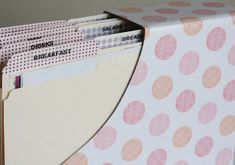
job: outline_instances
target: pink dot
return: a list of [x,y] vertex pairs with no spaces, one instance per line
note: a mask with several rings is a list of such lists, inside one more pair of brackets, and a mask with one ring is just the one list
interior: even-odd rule
[[204,9],[196,9],[198,10],[193,10],[194,15],[195,14],[202,15],[212,15],[216,14],[216,12],[212,10]]
[[155,49],[155,54],[158,59],[162,60],[166,60],[170,58],[175,52],[177,47],[177,43],[175,37],[171,35],[167,35],[162,37],[161,37],[159,41],[157,43]]
[[195,154],[199,157],[204,157],[210,153],[213,147],[213,139],[209,137],[205,137],[201,139],[197,142],[195,149]]
[[103,163],[103,165],[114,165],[111,163]]
[[150,133],[154,136],[159,136],[165,133],[169,126],[170,122],[169,117],[165,114],[160,114],[158,115],[152,119],[151,123],[150,121],[149,129]]
[[235,116],[233,115],[229,115],[225,117],[224,117],[220,124],[219,129],[219,130],[221,134],[221,135],[226,136],[227,136],[233,133],[234,130],[235,132]]
[[228,54],[228,61],[230,64],[235,66],[235,44],[230,50]]
[[132,161],[138,158],[140,155],[143,149],[143,147],[142,142],[138,139],[133,139],[129,140],[123,145],[121,153],[122,157],[123,160],[128,161]]
[[144,11],[144,10],[140,8],[131,7],[129,8],[123,8],[118,11],[120,11],[126,13],[140,13]]
[[204,124],[208,124],[209,123],[213,120],[216,115],[217,110],[217,106],[213,103],[206,103],[200,110],[198,116],[200,122]]
[[145,62],[141,61],[140,60],[136,68],[130,83],[132,85],[138,85],[145,80],[145,79],[147,75],[148,70],[147,65]]
[[235,101],[235,80],[230,81],[226,86],[225,86],[223,94],[224,99],[229,102]]
[[75,153],[72,157],[65,162],[64,165],[76,165],[74,164],[79,165],[88,165],[88,160],[86,156],[87,155],[85,155],[82,153]]
[[224,3],[218,2],[206,2],[202,4],[207,7],[215,7],[216,8],[223,7],[226,5]]
[[176,7],[187,7],[191,5],[189,2],[181,1],[171,1],[173,2],[169,2],[168,5]]
[[180,148],[186,146],[190,141],[192,137],[192,129],[186,126],[185,126],[178,128],[175,132],[172,138],[174,146],[178,148]]
[[116,140],[117,136],[117,132],[116,131],[113,127],[109,126],[106,126],[104,127],[95,135],[94,140],[95,147],[98,149],[103,150],[110,148]]
[[158,150],[153,151],[149,156],[147,160],[147,165],[164,165],[167,159],[167,153],[166,151],[162,149],[158,149]]
[[182,92],[181,93],[177,98],[176,103],[176,107],[179,112],[186,112],[192,108],[195,102],[196,98],[195,93],[193,91],[189,90],[186,90]]
[[199,55],[195,52],[191,51],[187,53],[181,58],[179,65],[180,66],[180,70],[183,74],[188,75],[193,73],[197,68],[199,64]]
[[198,34],[201,30],[203,26],[203,22],[200,18],[194,17],[184,17],[182,18],[181,19],[181,24],[182,22],[184,32],[188,35],[191,36]]
[[145,111],[145,107],[143,103],[139,101],[135,101],[130,103],[129,103],[125,109],[124,110],[123,118],[126,123],[129,124],[135,124],[139,122],[142,118],[144,115]]
[[217,154],[216,159],[216,165],[229,165],[230,161],[231,162],[233,157],[233,153],[231,149],[226,148],[222,150]]
[[178,10],[170,8],[163,8],[155,10],[157,13],[164,14],[175,14],[179,12]]
[[207,38],[207,47],[212,51],[218,51],[224,44],[226,40],[226,33],[224,29],[220,27],[216,27],[218,28],[213,28],[215,29],[211,30]]
[[165,17],[159,16],[145,16],[141,18],[143,21],[150,22],[163,22],[167,20]]
[[181,161],[177,161],[174,165],[187,165],[189,164],[185,161],[183,160],[179,160]]

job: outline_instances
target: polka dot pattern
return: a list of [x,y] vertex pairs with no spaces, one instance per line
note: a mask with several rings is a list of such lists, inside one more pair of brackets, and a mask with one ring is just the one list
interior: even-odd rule
[[216,86],[219,82],[221,78],[221,69],[218,67],[216,66],[212,66],[210,67],[205,71],[202,79],[202,83],[205,88],[212,88]]
[[234,67],[235,65],[235,44],[230,50],[228,54],[228,60],[229,64],[233,65]]
[[154,151],[149,155],[149,156],[147,160],[147,165],[164,165],[167,159],[167,152],[163,149],[159,149]]
[[171,78],[171,77],[164,75],[166,76],[162,76],[156,79],[153,85],[152,89],[152,93],[155,98],[159,100],[159,99],[163,99],[169,95],[173,88],[173,82]]
[[213,147],[213,139],[210,137],[205,137],[201,139],[197,142],[195,149],[195,154],[199,157],[203,157],[209,154],[211,151]]
[[147,75],[148,70],[147,65],[144,61],[140,61],[137,66],[134,74],[130,83],[130,84],[134,86],[137,85],[138,85],[144,81]]
[[170,58],[170,57],[174,55],[175,52],[177,47],[177,43],[175,37],[171,35],[168,35],[161,37],[157,43],[155,49],[155,54],[158,59],[162,60],[166,60]]
[[217,111],[217,106],[213,103],[206,103],[200,110],[198,116],[200,122],[204,124],[208,124],[209,123],[215,118]]
[[207,7],[211,7],[214,8],[215,7],[216,8],[225,7],[225,4],[220,2],[206,2],[202,4]]
[[94,143],[96,148],[102,150],[104,150],[110,148],[115,141],[117,137],[117,133],[115,129],[113,127],[109,126],[106,126],[104,127],[98,132],[94,138]]
[[196,17],[192,17],[192,16],[190,17],[185,17],[181,18],[181,24],[182,22],[184,32],[190,36],[192,36],[198,34],[201,30],[203,26],[203,24],[202,20]]
[[223,149],[217,154],[216,159],[216,165],[230,165],[228,164],[232,161],[233,155],[233,153],[231,149],[225,148]]
[[235,101],[235,80],[231,80],[233,81],[227,82],[229,83],[225,86],[223,94],[224,99],[229,102]]
[[179,1],[175,1],[173,2],[169,2],[168,5],[176,7],[187,7],[191,5],[189,2]]
[[215,11],[207,9],[196,9],[198,10],[193,10],[193,13],[199,15],[214,15],[217,13]]
[[229,116],[224,117],[220,124],[220,125],[219,129],[221,134],[225,136],[227,136],[234,132],[235,130],[235,115],[231,116],[233,115],[229,115]]
[[79,165],[88,165],[88,160],[86,156],[84,155],[86,154],[81,153],[78,153],[74,154],[67,162],[66,161],[64,165],[76,165],[74,164]]
[[143,9],[139,8],[124,8],[119,10],[122,12],[127,13],[138,13],[143,12]]
[[123,160],[128,161],[132,161],[136,159],[140,156],[141,153],[143,148],[142,143],[139,139],[132,139],[128,141],[123,145],[121,153],[122,157]]
[[128,124],[135,124],[139,122],[142,118],[144,115],[145,111],[145,107],[143,103],[139,101],[135,101],[130,103],[129,103],[127,107],[125,108],[123,116],[124,121]]
[[155,22],[155,23],[159,22],[163,22],[167,20],[168,19],[162,16],[145,16],[141,18],[143,19],[142,20],[146,22]]
[[177,98],[176,103],[176,107],[179,112],[186,112],[190,110],[193,106],[196,100],[196,96],[194,92],[195,91],[190,90],[186,90],[182,92],[181,93]]
[[114,165],[111,163],[103,163],[103,165]]
[[197,53],[193,51],[189,51],[191,52],[187,52],[181,59],[179,65],[180,70],[183,74],[188,75],[192,74],[197,68],[199,64],[199,57],[198,53]]
[[160,114],[156,116],[151,120],[149,127],[150,134],[154,136],[159,136],[165,133],[168,128],[170,124],[170,120],[168,116],[164,114]]
[[173,143],[175,147],[179,148],[183,147],[188,144],[192,137],[192,132],[191,128],[184,126],[185,127],[178,128],[175,132],[173,138]]
[[181,161],[177,161],[174,165],[187,165],[189,164],[185,161],[183,160],[179,160]]
[[[142,7],[131,7],[120,10],[113,14],[119,15],[123,15],[130,20],[139,24],[145,27],[145,42],[137,64],[130,82],[114,112],[102,128],[111,127],[108,131],[98,130],[105,133],[100,134],[100,138],[94,136],[90,142],[82,148],[79,152],[85,154],[89,164],[110,165],[122,164],[173,165],[207,164],[224,165],[229,165],[233,163],[234,149],[235,127],[235,88],[234,71],[235,61],[234,57],[235,31],[235,10],[221,2],[203,1],[183,1],[164,3],[157,6],[150,5],[146,8]],[[221,13],[228,19],[216,19],[221,17]],[[116,132],[115,138],[111,135]],[[94,138],[98,139],[96,144]],[[225,14],[226,10],[230,14]],[[213,18],[213,22],[208,19]]]
[[179,12],[178,10],[170,8],[163,8],[155,10],[155,12],[162,14],[175,14]]
[[214,51],[218,51],[224,44],[226,40],[226,34],[225,30],[221,27],[217,27],[213,29],[212,29],[209,34],[207,38],[207,46],[209,50]]

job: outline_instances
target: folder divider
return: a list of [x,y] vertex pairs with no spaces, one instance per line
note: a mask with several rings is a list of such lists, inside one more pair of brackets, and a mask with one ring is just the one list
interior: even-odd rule
[[28,41],[32,40],[39,39],[55,35],[60,35],[62,34],[75,32],[75,27],[73,26],[69,26],[67,27],[57,28],[44,31],[34,32],[35,33],[30,33],[14,36],[2,38],[0,38],[0,48],[1,48],[6,45],[15,43],[20,42]]
[[33,50],[49,47],[61,45],[69,43],[76,42],[80,41],[84,39],[84,36],[82,32],[75,32],[71,33],[68,33],[60,35],[52,36],[36,40],[29,41],[12,44],[5,46],[1,49],[0,50],[0,56],[1,54],[0,63],[3,63],[1,64],[6,65],[7,62],[10,58],[12,56],[15,54],[21,53]]
[[66,20],[59,20],[57,21],[43,22],[31,24],[20,25],[18,26],[13,26],[0,28],[0,34],[9,33],[19,31],[31,29],[43,27],[47,26],[51,26],[59,24],[63,24],[67,22]]
[[41,27],[28,29],[24,30],[17,31],[9,33],[3,33],[1,34],[0,32],[0,38],[8,37],[13,36],[20,35],[28,33],[32,33],[42,31],[53,29],[60,28],[68,26],[71,26],[67,23],[60,23],[62,24],[58,24],[47,26]]

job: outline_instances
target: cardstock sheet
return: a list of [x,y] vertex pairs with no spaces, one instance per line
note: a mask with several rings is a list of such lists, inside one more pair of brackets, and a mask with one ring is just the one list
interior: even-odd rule
[[69,159],[63,164],[68,165],[80,164],[85,165],[113,165],[117,164],[126,165],[152,165],[156,164],[167,165],[225,165],[234,165],[235,133],[235,77],[234,48],[235,40],[234,7],[228,6],[221,2],[189,1],[178,1],[143,7],[135,7],[123,8],[111,13],[124,16],[124,17],[145,27],[146,33],[143,49],[134,74],[130,83],[115,111],[105,124],[89,142],[80,149]]
[[119,16],[136,23],[145,28],[145,38],[141,53],[130,53],[119,52],[120,56],[111,60],[100,62],[95,71],[62,79],[13,90],[4,102],[5,146],[6,165],[22,164],[27,165],[55,164],[74,165],[140,165],[144,164],[151,165],[159,164],[164,165],[233,165],[235,150],[235,55],[235,8],[221,2],[203,1],[190,1],[184,0],[141,7],[127,7],[111,12],[115,16]]
[[115,53],[116,57],[99,62],[95,71],[84,74],[49,82],[44,84],[13,90],[7,99],[4,103],[5,133],[5,163],[8,165],[22,164],[27,165],[43,165],[60,164],[76,150],[86,143],[110,116],[122,95],[131,76],[140,52],[140,48],[127,50]]
[[46,26],[52,26],[62,24],[64,24],[68,21],[64,20],[59,20],[57,21],[44,22],[36,23],[28,24],[15,26],[5,27],[0,28],[0,34],[12,33],[13,32],[19,31],[32,29],[45,27]]

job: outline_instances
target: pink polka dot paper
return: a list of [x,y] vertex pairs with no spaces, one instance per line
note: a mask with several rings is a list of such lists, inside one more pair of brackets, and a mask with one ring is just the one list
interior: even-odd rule
[[141,25],[146,29],[145,41],[138,62],[125,92],[117,104],[113,113],[105,123],[102,129],[77,152],[86,155],[89,165],[114,165],[118,164],[127,165],[233,165],[235,140],[235,54],[235,39],[234,8],[221,2],[205,1],[193,1],[181,0],[143,7],[128,7],[112,12],[118,15],[125,15],[128,19]]

